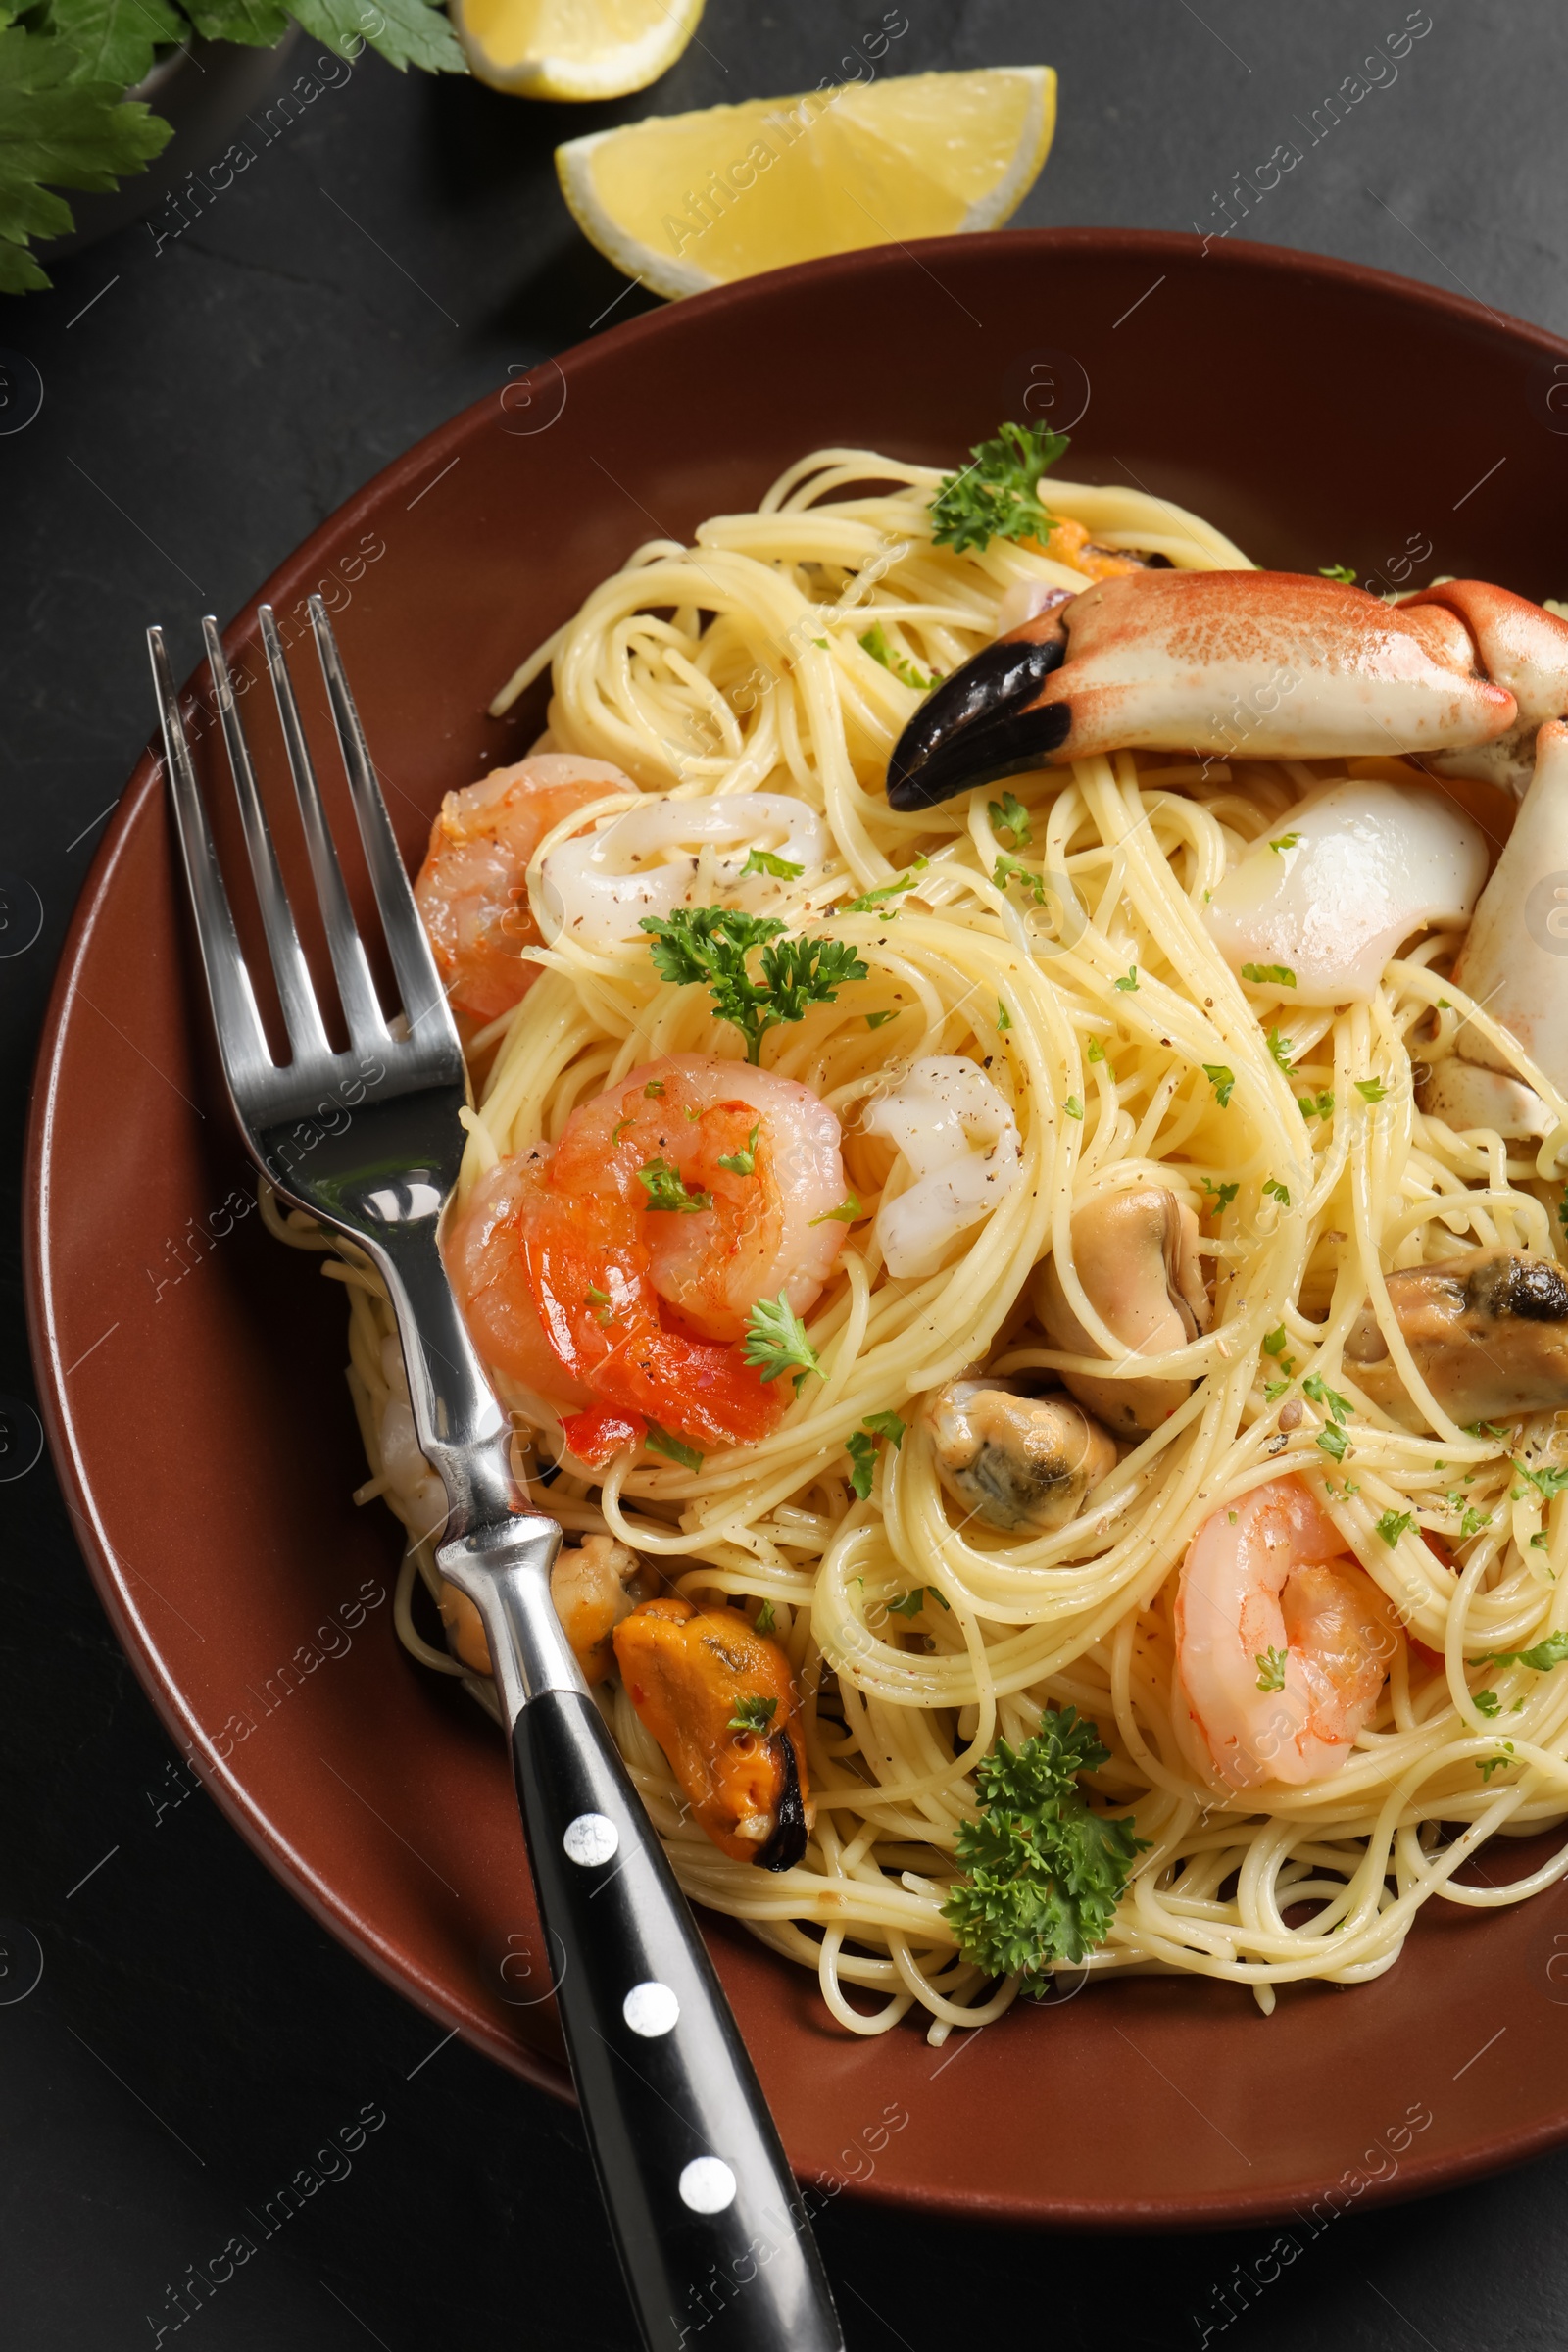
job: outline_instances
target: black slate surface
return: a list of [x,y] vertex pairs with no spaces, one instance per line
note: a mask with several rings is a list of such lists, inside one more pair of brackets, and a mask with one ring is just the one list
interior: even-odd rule
[[[5,2217],[0,2339],[18,2352],[78,2352],[187,2339],[214,2352],[432,2352],[515,2344],[623,2350],[632,2341],[574,2116],[451,2043],[323,1936],[227,1828],[176,1759],[100,1615],[24,1401],[5,1409],[0,1559],[0,2193]],[[883,14],[872,2],[773,12],[711,0],[698,42],[658,89],[615,108],[544,108],[366,63],[322,92],[179,234],[136,224],[60,264],[54,293],[0,305],[12,405],[0,408],[0,1101],[7,1181],[0,1393],[32,1394],[20,1307],[17,1161],[35,1037],[59,942],[105,818],[148,732],[143,623],[208,607],[224,616],[348,493],[425,430],[525,366],[648,303],[581,241],[556,191],[552,145],[601,122],[816,83]],[[1303,159],[1233,230],[1404,271],[1568,333],[1568,158],[1562,135],[1568,22],[1556,0],[1208,0],[906,1],[908,26],[884,63],[893,72],[1044,59],[1062,76],[1057,143],[1020,220],[1222,231],[1235,179],[1294,139]],[[854,2352],[965,2343],[1475,2352],[1520,2352],[1565,2339],[1567,2155],[1414,2207],[1298,2230],[1283,2260],[1271,2231],[1181,2240],[1043,2238],[907,2221],[843,2199],[819,2226]],[[322,2186],[195,2308],[178,2290],[303,2166]],[[1305,140],[1314,110],[1352,74],[1376,82],[1331,133]],[[1215,397],[1247,400],[1245,354],[1215,354]],[[1395,66],[1364,64],[1406,24],[1428,27]],[[1041,2132],[1074,2131],[1043,2101]]]

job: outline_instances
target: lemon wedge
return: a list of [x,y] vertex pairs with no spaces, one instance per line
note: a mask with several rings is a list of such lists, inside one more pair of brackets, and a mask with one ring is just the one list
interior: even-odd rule
[[671,298],[814,257],[908,239],[993,228],[1008,219],[1035,180],[1049,152],[1055,119],[1055,74],[1037,66],[928,74],[661,117],[589,134],[557,149],[557,166],[567,204],[590,241],[627,274]]
[[587,101],[613,98],[644,88],[664,73],[684,51],[702,14],[704,0],[452,0],[453,21],[474,74],[492,86],[525,96],[556,101]]

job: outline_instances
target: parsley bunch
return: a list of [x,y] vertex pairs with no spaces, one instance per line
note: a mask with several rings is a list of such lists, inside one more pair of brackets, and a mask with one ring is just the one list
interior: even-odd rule
[[1028,427],[1004,422],[995,438],[972,447],[970,466],[957,474],[945,477],[930,507],[935,544],[983,550],[992,538],[1045,540],[1054,526],[1054,517],[1042,506],[1035,491],[1041,474],[1066,453],[1069,438],[1043,425]]
[[1150,1842],[1137,1837],[1128,1819],[1103,1816],[1093,1809],[1077,1786],[1076,1775],[1110,1760],[1094,1725],[1069,1708],[1044,1711],[1040,1732],[1015,1750],[1001,1739],[976,1772],[981,1816],[958,1827],[957,1856],[964,1869],[942,1908],[966,1956],[990,1975],[1042,1979],[1055,1960],[1077,1963],[1108,1935],[1135,1857]]
[[[712,906],[675,909],[669,917],[644,917],[640,927],[652,936],[651,953],[661,977],[677,985],[706,983],[719,1018],[736,1026],[745,1038],[749,1063],[759,1063],[761,1038],[772,1026],[800,1021],[813,1003],[834,1003],[839,985],[868,977],[868,968],[848,944],[823,938],[780,938],[787,926],[778,918],[756,916],[731,907]],[[753,977],[747,957],[760,948],[760,977]]]
[[125,94],[149,73],[157,48],[188,45],[196,35],[265,48],[280,42],[292,18],[339,57],[360,58],[368,41],[401,71],[409,62],[433,71],[467,72],[467,63],[438,0],[0,0],[0,292],[16,294],[47,287],[51,281],[30,250],[30,240],[64,235],[74,227],[73,212],[58,188],[110,191],[122,177],[143,171],[172,135],[171,124]]

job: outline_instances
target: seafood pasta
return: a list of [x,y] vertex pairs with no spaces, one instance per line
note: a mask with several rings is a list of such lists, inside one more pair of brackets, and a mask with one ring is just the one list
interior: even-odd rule
[[[1081,1971],[1187,1970],[1248,1986],[1267,2011],[1282,1984],[1379,1976],[1429,1899],[1493,1907],[1555,1883],[1568,1851],[1467,1874],[1481,1842],[1560,1824],[1568,1800],[1568,1284],[1560,1267],[1568,1042],[1553,912],[1537,886],[1568,862],[1568,628],[1552,612],[1472,581],[1389,604],[1331,573],[1266,575],[1201,519],[1140,492],[1041,479],[1065,444],[1010,426],[953,476],[852,449],[813,452],[748,513],[642,546],[516,673],[497,710],[550,668],[549,728],[528,758],[447,799],[416,889],[475,1081],[446,1254],[477,1347],[514,1419],[517,1477],[569,1533],[552,1586],[568,1637],[687,1889],[817,1974],[828,2008],[858,2034],[921,2012],[934,2040]],[[396,1622],[415,1657],[491,1696],[479,1619],[435,1568],[444,1498],[416,1446],[392,1316],[371,1273],[346,1254],[354,1394],[378,1494],[409,1530]]]

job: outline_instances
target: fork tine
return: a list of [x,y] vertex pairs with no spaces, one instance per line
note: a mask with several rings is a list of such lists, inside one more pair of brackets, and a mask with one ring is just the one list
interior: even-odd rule
[[308,1053],[329,1054],[330,1049],[283,883],[265,808],[257,785],[246,740],[215,617],[203,617],[202,628],[266,934],[288,1031],[296,1058]]
[[431,1041],[443,1034],[458,1052],[456,1028],[395,838],[381,789],[349,687],[324,603],[318,595],[310,596],[309,609],[362,838],[411,1034]]
[[161,627],[153,626],[146,633],[178,837],[227,1084],[237,1094],[249,1063],[252,1070],[271,1069],[271,1058],[239,942],[193,764]]
[[384,1053],[391,1043],[352,909],[302,725],[271,606],[264,604],[258,609],[261,627],[326,936],[351,1037],[359,1054]]

